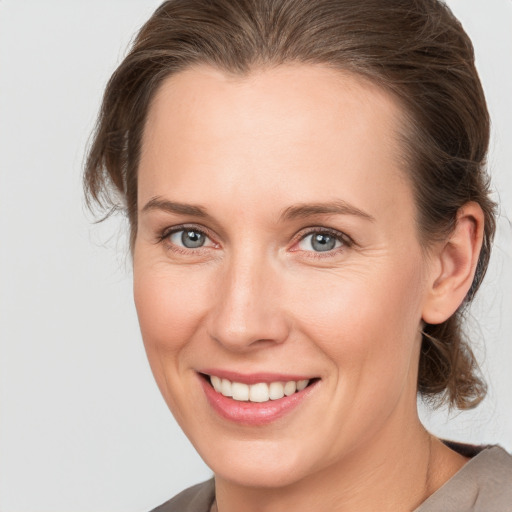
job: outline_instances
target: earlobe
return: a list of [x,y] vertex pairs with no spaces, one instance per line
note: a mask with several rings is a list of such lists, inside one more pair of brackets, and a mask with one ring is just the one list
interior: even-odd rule
[[458,308],[462,303],[472,284],[482,244],[484,224],[484,215],[481,208],[477,203],[469,202],[459,209],[454,229],[449,235],[446,240],[439,244],[432,255],[431,275],[429,276],[428,291],[422,314],[423,321],[429,324],[438,324],[447,320]]

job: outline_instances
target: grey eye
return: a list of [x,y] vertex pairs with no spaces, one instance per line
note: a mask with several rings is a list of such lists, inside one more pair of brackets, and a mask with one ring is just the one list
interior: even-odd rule
[[170,240],[173,244],[187,248],[191,249],[203,247],[208,239],[208,237],[202,232],[195,229],[184,229],[175,232],[170,235]]
[[316,233],[312,233],[304,237],[298,244],[300,249],[306,251],[325,252],[330,251],[341,246],[341,242],[336,237],[329,233],[324,233],[318,232]]

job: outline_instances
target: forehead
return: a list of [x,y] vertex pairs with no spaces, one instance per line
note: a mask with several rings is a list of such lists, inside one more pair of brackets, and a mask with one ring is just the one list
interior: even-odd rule
[[235,76],[207,66],[188,69],[166,79],[155,96],[148,113],[142,144],[139,183],[139,202],[195,180],[207,179],[213,187],[216,183],[225,191],[236,189],[239,197],[246,187],[266,186],[270,193],[287,180],[291,201],[312,200],[317,193],[344,188],[357,200],[358,192],[366,192],[365,202],[371,203],[371,189],[377,191],[391,181],[403,182],[401,149],[396,137],[402,124],[402,108],[392,95],[366,80],[348,73],[316,65],[285,65],[267,69],[256,69],[246,76]]
[[[169,124],[171,115],[187,118],[188,123],[175,129],[184,135],[201,135],[196,129],[215,125],[221,135],[231,128],[237,135],[242,129],[254,136],[259,123],[263,122],[267,133],[286,127],[295,134],[307,125],[333,127],[342,123],[357,123],[358,127],[371,135],[367,121],[371,120],[380,125],[388,134],[392,134],[401,123],[402,111],[397,99],[388,92],[362,76],[320,65],[289,64],[274,67],[253,69],[246,75],[231,74],[209,66],[190,67],[167,78],[158,89],[150,105],[145,128],[145,139],[153,136],[155,130]],[[194,131],[184,133],[181,129],[189,127]],[[360,114],[355,116],[354,109]]]

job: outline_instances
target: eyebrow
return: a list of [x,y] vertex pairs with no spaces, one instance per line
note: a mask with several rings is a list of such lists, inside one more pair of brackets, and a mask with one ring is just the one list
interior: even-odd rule
[[201,206],[181,203],[170,201],[157,196],[152,198],[146,203],[142,209],[142,212],[146,212],[154,210],[161,210],[170,213],[186,215],[189,215],[201,218],[205,218],[209,217],[205,208]]
[[[375,218],[368,213],[342,200],[336,200],[331,202],[321,203],[306,203],[290,206],[283,211],[280,216],[280,221],[286,221],[318,215],[345,215],[356,216],[374,222]],[[199,205],[186,204],[172,201],[157,196],[150,199],[142,208],[142,212],[157,210],[161,210],[170,213],[194,216],[200,218],[208,218],[209,216],[205,208]]]
[[299,218],[304,218],[317,215],[327,215],[331,214],[357,216],[375,223],[375,218],[368,213],[342,200],[336,200],[331,202],[321,203],[307,203],[290,206],[283,211],[280,217],[281,220],[291,220]]

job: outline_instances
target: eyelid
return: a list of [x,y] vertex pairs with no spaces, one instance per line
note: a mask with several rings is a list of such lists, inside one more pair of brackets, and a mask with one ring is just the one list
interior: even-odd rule
[[[356,244],[350,236],[343,232],[333,228],[322,226],[312,226],[301,229],[293,238],[291,250],[293,252],[303,251],[302,252],[314,253],[315,257],[329,256],[338,251],[352,246]],[[216,236],[206,227],[192,223],[186,223],[166,227],[159,232],[157,236],[156,243],[166,243],[169,248],[173,248],[178,251],[184,250],[188,253],[219,246],[218,242],[216,242]],[[342,243],[342,246],[323,253],[315,251],[307,251],[296,248],[299,242],[303,240],[308,236],[316,233],[324,233],[332,236]],[[212,242],[213,246],[202,246],[198,248],[185,248],[170,242],[169,237],[173,234],[187,229],[196,231],[201,233]]]
[[[293,237],[292,248],[292,252],[298,251],[303,249],[294,249],[298,244],[308,236],[320,233],[332,236],[342,243],[342,246],[330,251],[325,251],[324,256],[331,255],[338,250],[356,245],[351,237],[345,233],[336,229],[327,227],[317,226],[311,226],[301,230]],[[306,252],[312,252],[319,255],[323,253],[320,252],[310,251],[303,251]]]
[[334,242],[334,246],[332,248],[322,251],[318,251],[313,248],[310,252],[320,252],[331,253],[345,245],[344,242],[337,237],[332,236],[330,233],[310,233],[300,239],[297,243],[300,250],[308,252],[311,250],[307,246],[306,241],[310,238],[309,243],[313,246],[314,241],[317,235],[326,236]]
[[[218,246],[218,244],[215,240],[215,236],[211,234],[210,230],[202,226],[189,223],[174,225],[165,228],[158,233],[156,243],[167,243],[167,245],[172,246],[178,249],[183,249],[188,252],[201,250],[205,248]],[[170,236],[176,233],[187,230],[196,231],[204,235],[207,239],[211,241],[213,245],[202,246],[197,248],[185,248],[177,245],[169,240]]]

